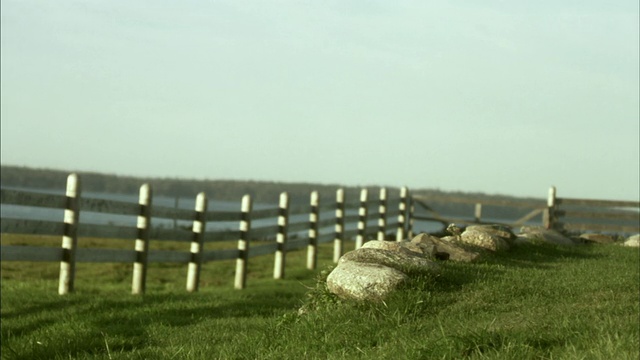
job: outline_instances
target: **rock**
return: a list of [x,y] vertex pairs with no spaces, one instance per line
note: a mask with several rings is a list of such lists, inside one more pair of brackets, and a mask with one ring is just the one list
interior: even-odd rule
[[633,247],[640,247],[640,234],[636,234],[636,235],[631,236],[626,239],[623,244],[624,246]]
[[499,237],[503,239],[509,243],[511,243],[515,240],[517,236],[513,233],[510,227],[496,224],[491,224],[489,225],[471,225],[466,228],[466,231],[480,231],[488,233]]
[[327,278],[327,287],[329,291],[335,294],[340,298],[351,299],[362,301],[367,300],[381,300],[409,279],[408,275],[402,272],[393,268],[378,264],[370,263],[360,263],[348,261],[341,261],[339,265],[331,272]]
[[456,236],[449,236],[442,239],[425,233],[421,233],[414,237],[410,242],[422,248],[432,249],[431,253],[433,257],[439,260],[447,260],[467,262],[473,261],[480,256],[480,252],[477,248],[464,244],[458,240]]
[[366,263],[371,264],[377,264],[393,268],[402,271],[414,270],[421,271],[426,271],[435,270],[439,267],[435,263],[423,255],[399,246],[397,251],[372,248],[367,248],[363,247],[345,254],[340,258],[339,264],[346,262]]
[[542,227],[537,227],[525,226],[520,229],[520,233],[517,238],[515,242],[516,244],[523,243],[537,243],[541,242],[546,243],[561,245],[576,245],[576,243],[571,239],[565,236],[554,230],[546,229]]
[[603,234],[591,233],[586,233],[579,236],[579,238],[583,240],[587,243],[606,244],[611,244],[615,242],[615,240],[612,236]]
[[509,243],[505,239],[501,237],[485,231],[469,229],[466,229],[460,237],[460,240],[465,243],[471,244],[477,246],[493,251],[503,251],[509,249]]
[[[360,248],[346,253],[340,259],[337,267],[327,276],[327,287],[329,291],[342,298],[358,300],[380,300],[416,273],[423,273],[436,272],[440,267],[431,260],[431,254],[419,252],[424,248],[405,241],[400,242],[380,241],[369,241]],[[410,250],[412,246],[416,251]]]

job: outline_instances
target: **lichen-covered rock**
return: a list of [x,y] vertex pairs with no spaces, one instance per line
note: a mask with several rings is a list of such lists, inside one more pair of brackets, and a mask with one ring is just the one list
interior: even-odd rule
[[487,233],[499,237],[503,239],[509,243],[511,243],[516,239],[516,235],[512,231],[510,227],[502,225],[494,224],[490,224],[486,225],[471,225],[466,228],[465,231],[479,231]]
[[384,299],[390,293],[395,290],[410,277],[401,271],[387,266],[373,263],[361,263],[349,261],[341,261],[337,267],[331,272],[327,278],[327,289],[334,294],[343,299],[352,299],[361,301],[368,300],[375,301]]
[[515,242],[516,244],[523,243],[546,243],[562,245],[576,245],[576,243],[571,239],[554,230],[546,229],[542,227],[536,227],[526,226],[522,227]]
[[631,236],[625,240],[624,245],[623,243],[624,246],[633,247],[640,247],[640,234],[636,234],[636,235]]
[[364,247],[347,253],[340,258],[339,263],[351,262],[373,264],[377,264],[393,268],[402,271],[408,270],[425,271],[430,271],[435,270],[439,267],[435,263],[423,255],[411,251],[401,246],[398,247],[396,251],[380,249],[381,248],[366,248]]
[[441,260],[447,260],[469,262],[477,259],[480,255],[479,249],[463,243],[455,236],[449,236],[444,238],[440,238],[424,233],[422,233],[415,236],[410,242],[413,243],[422,248],[430,248],[436,250],[431,250],[434,258]]
[[467,228],[460,237],[460,240],[465,243],[471,244],[477,246],[493,251],[501,251],[508,250],[510,246],[508,242],[500,236],[494,235],[488,232],[477,230],[469,229]]

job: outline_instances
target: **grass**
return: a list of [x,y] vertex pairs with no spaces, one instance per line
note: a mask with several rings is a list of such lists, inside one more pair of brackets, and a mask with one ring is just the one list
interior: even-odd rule
[[[441,276],[420,276],[382,303],[358,304],[338,300],[323,288],[325,272],[304,270],[305,251],[288,253],[287,279],[271,280],[273,257],[265,256],[250,259],[248,287],[243,291],[232,290],[234,262],[214,262],[205,265],[200,293],[189,294],[184,291],[186,269],[184,265],[152,264],[146,296],[130,296],[131,266],[122,264],[83,264],[79,267],[75,294],[57,296],[57,264],[19,263],[2,263],[1,352],[4,359],[363,359],[638,359],[640,344],[640,263],[638,250],[613,245],[565,247],[546,245],[523,245],[505,253],[492,255],[475,264],[444,263]],[[320,269],[331,267],[331,247],[322,246],[319,259]],[[300,316],[297,311],[303,304],[310,310]]]

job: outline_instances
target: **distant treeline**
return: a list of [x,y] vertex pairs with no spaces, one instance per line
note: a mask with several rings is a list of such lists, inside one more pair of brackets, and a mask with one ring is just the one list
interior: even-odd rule
[[[308,204],[311,191],[319,191],[321,204],[335,201],[335,191],[339,188],[344,188],[347,203],[358,203],[360,187],[306,183],[294,183],[259,181],[221,180],[200,180],[173,178],[161,178],[122,176],[90,172],[77,172],[81,177],[83,191],[103,193],[137,194],[142,183],[150,183],[155,195],[174,197],[195,197],[200,192],[206,192],[210,199],[229,201],[239,201],[243,195],[250,194],[256,202],[276,204],[280,193],[284,191],[288,192],[293,206],[303,206]],[[53,189],[65,191],[67,175],[72,171],[53,170],[1,165],[0,185],[5,186],[44,189]],[[480,193],[448,192],[430,189],[410,189],[411,193],[426,196],[433,199],[428,204],[441,214],[473,216],[473,204],[467,204],[446,200],[451,199],[469,198],[481,203],[483,199],[515,201],[533,200],[540,201],[542,199],[526,199],[507,196],[488,195]],[[483,210],[483,216],[513,218],[525,214],[530,210],[490,206]],[[380,187],[368,186],[370,201],[377,200]],[[390,198],[398,198],[399,188],[387,187]]]

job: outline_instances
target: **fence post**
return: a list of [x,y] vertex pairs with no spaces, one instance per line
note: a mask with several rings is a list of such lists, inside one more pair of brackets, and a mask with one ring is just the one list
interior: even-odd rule
[[358,228],[358,232],[356,238],[356,242],[355,247],[356,249],[360,248],[364,244],[366,237],[367,213],[367,205],[368,189],[362,189],[360,193],[360,197],[359,216],[357,228]]
[[379,212],[378,227],[377,240],[385,240],[386,234],[386,215],[387,195],[387,191],[384,187],[380,189],[379,196]]
[[64,212],[64,227],[62,240],[63,258],[60,264],[59,285],[58,293],[61,295],[74,291],[77,239],[77,233],[79,218],[79,201],[81,194],[81,188],[80,179],[77,174],[73,173],[67,177],[66,196],[66,204]]
[[136,260],[133,265],[132,294],[137,295],[144,294],[146,287],[146,279],[148,259],[150,223],[150,213],[152,201],[152,190],[150,185],[145,183],[140,187],[139,194],[139,213],[137,219],[137,237],[135,243]]
[[475,204],[474,217],[474,222],[476,223],[480,223],[481,221],[482,208],[482,204],[481,203],[477,203]]
[[317,265],[317,248],[318,234],[319,196],[317,191],[312,191],[310,199],[310,211],[309,220],[310,224],[309,233],[309,241],[307,249],[307,268],[311,270],[316,269]]
[[246,195],[242,197],[241,214],[241,219],[239,228],[240,232],[238,243],[238,255],[236,265],[235,283],[234,285],[235,289],[243,289],[246,287],[247,267],[249,256],[249,239],[248,235],[250,230],[251,224],[250,214],[252,208],[251,195]]
[[414,222],[415,204],[412,196],[409,196],[409,212],[408,231],[407,229],[408,235],[408,239],[412,239],[414,236],[413,230]]
[[337,263],[342,255],[343,251],[344,229],[344,214],[345,202],[344,189],[338,189],[336,192],[336,208],[335,213],[336,217],[335,230],[334,245],[333,262]]
[[186,289],[189,292],[194,292],[199,290],[199,282],[203,259],[203,252],[204,236],[206,223],[207,197],[205,193],[201,192],[196,196],[195,211],[195,218],[192,227],[192,238],[190,250],[191,254],[191,260],[188,265],[188,269]]
[[543,224],[546,229],[552,229],[555,225],[555,218],[556,196],[556,190],[555,186],[551,186],[548,191],[547,206],[543,215]]
[[400,200],[398,206],[399,211],[398,216],[398,220],[396,237],[396,241],[399,242],[405,239],[406,216],[407,210],[407,204],[408,188],[403,186],[400,190]]
[[275,255],[274,268],[274,279],[283,279],[285,275],[286,247],[288,236],[287,232],[289,211],[289,198],[288,193],[284,192],[280,194],[279,201],[278,229],[278,233],[276,238],[277,248]]

